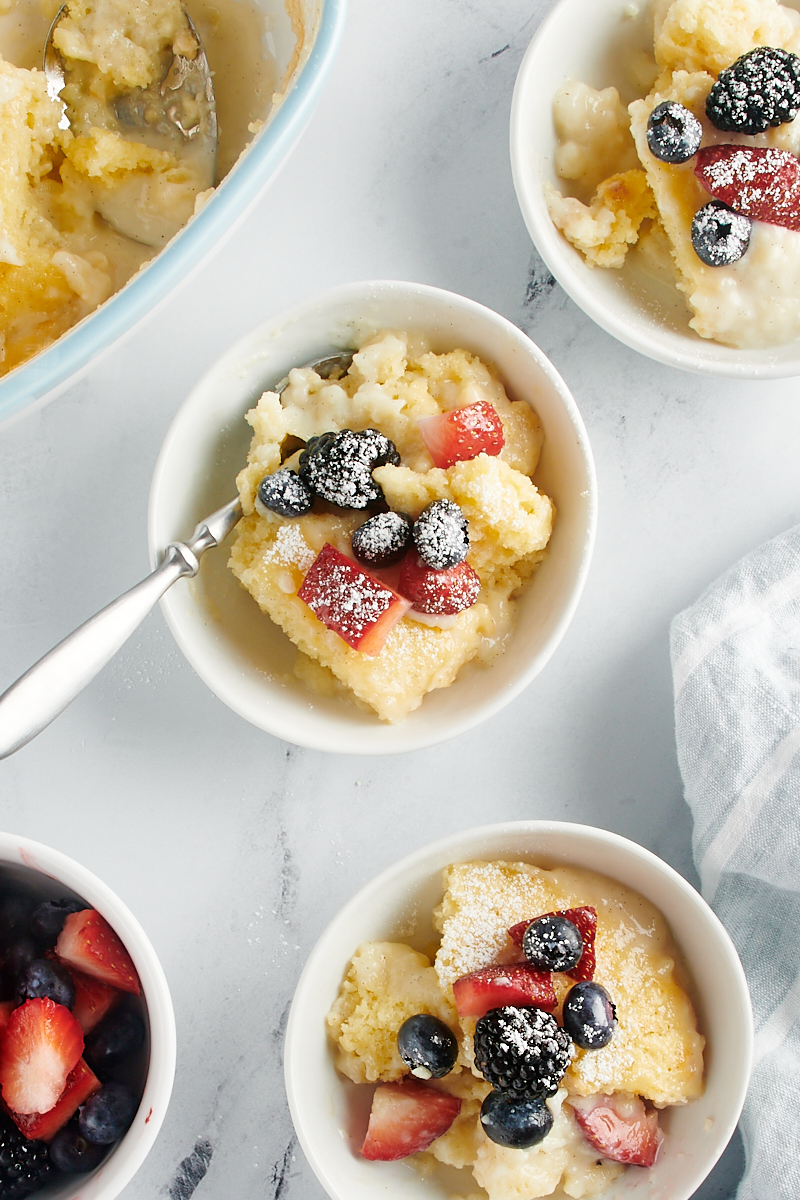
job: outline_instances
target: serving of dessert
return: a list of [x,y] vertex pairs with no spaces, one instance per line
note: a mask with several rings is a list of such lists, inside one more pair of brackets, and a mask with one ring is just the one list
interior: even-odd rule
[[229,560],[234,574],[299,649],[294,673],[314,691],[346,695],[390,723],[405,719],[431,690],[449,686],[467,662],[488,664],[502,651],[512,628],[516,598],[543,559],[553,526],[554,505],[532,482],[544,437],[536,413],[524,400],[510,401],[494,368],[462,349],[434,354],[421,338],[385,331],[362,342],[345,374],[324,379],[312,369],[294,368],[281,395],[268,390],[247,417],[254,430],[247,466],[237,480],[244,513]]
[[423,1173],[440,1164],[470,1172],[491,1200],[562,1194],[574,1197],[600,1196],[623,1171],[653,1167],[661,1146],[660,1111],[695,1100],[703,1090],[703,1044],[693,1008],[681,982],[678,955],[662,915],[632,889],[586,870],[562,867],[547,871],[525,863],[466,862],[445,869],[443,898],[432,919],[440,938],[433,960],[402,942],[369,942],[357,948],[327,1019],[338,1070],[358,1085],[377,1084],[359,1153],[368,1160],[389,1161],[413,1155]]
[[630,55],[623,90],[643,97],[625,105],[617,87],[594,88],[574,79],[566,80],[553,97],[553,114],[558,140],[554,163],[561,190],[545,182],[547,204],[554,223],[592,266],[619,269],[631,258],[631,276],[671,279],[688,306],[692,330],[733,348],[754,349],[783,345],[800,338],[800,123],[800,13],[773,0],[739,0],[722,6],[710,0],[665,0],[647,11],[652,24],[652,52]]

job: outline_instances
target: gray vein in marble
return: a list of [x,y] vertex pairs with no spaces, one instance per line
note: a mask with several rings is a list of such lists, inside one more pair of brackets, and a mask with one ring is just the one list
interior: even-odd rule
[[281,1159],[273,1165],[271,1180],[274,1189],[271,1194],[271,1200],[279,1200],[286,1195],[289,1183],[291,1165],[294,1160],[297,1143],[296,1138],[292,1136]]
[[189,1200],[207,1173],[213,1154],[213,1148],[209,1140],[201,1139],[196,1144],[191,1154],[182,1160],[169,1187],[169,1200]]

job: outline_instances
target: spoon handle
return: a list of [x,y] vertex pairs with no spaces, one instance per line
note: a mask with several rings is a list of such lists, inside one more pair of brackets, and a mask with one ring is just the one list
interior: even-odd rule
[[111,659],[171,585],[183,576],[195,576],[199,568],[199,558],[206,549],[220,543],[233,527],[242,513],[237,500],[199,524],[188,543],[170,543],[161,563],[150,575],[87,621],[55,647],[26,672],[0,696],[0,759],[10,755],[30,741],[64,710]]

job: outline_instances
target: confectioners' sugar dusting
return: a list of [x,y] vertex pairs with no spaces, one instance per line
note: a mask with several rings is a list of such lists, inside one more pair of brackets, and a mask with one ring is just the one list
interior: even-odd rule
[[289,523],[279,526],[275,538],[269,545],[264,555],[265,561],[286,566],[295,566],[304,571],[308,570],[314,559],[314,553],[296,524]]

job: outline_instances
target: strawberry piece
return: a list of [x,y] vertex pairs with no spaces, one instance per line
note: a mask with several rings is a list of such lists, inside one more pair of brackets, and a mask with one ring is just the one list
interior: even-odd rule
[[420,419],[418,425],[424,442],[436,467],[447,468],[460,461],[472,459],[483,453],[492,456],[498,455],[505,444],[505,439],[502,421],[493,405],[486,401],[480,401],[471,405],[445,413]]
[[655,1163],[663,1137],[658,1125],[658,1114],[656,1110],[647,1111],[641,1097],[626,1093],[618,1093],[610,1095],[598,1095],[584,1098],[574,1097],[569,1098],[582,1133],[591,1146],[612,1161],[649,1168]]
[[401,593],[413,603],[413,607],[421,612],[436,615],[452,615],[472,606],[478,598],[481,587],[480,579],[472,567],[465,561],[444,570],[436,570],[427,566],[413,549],[406,556],[401,565],[398,587]]
[[349,646],[369,656],[378,655],[391,629],[411,607],[410,602],[341,553],[332,544],[326,543],[309,569],[297,594],[321,622],[340,636]]
[[459,1017],[481,1017],[491,1009],[510,1005],[535,1007],[549,1011],[555,1008],[557,1001],[550,974],[524,964],[511,964],[489,966],[470,973],[453,982],[453,992]]
[[72,967],[70,973],[74,983],[76,995],[72,1010],[73,1014],[78,1021],[85,1035],[91,1031],[119,1000],[122,994],[119,990]]
[[[540,915],[563,917],[571,921],[578,929],[582,937],[584,949],[581,957],[576,966],[563,973],[578,981],[593,980],[596,965],[595,942],[597,923],[596,909],[589,905]],[[512,942],[521,947],[525,931],[532,920],[539,919],[533,918],[517,923],[507,931]]]
[[758,220],[800,231],[800,162],[790,152],[767,147],[754,147],[729,144],[718,144],[701,148],[697,154],[695,174],[709,193],[737,212]]
[[367,1132],[361,1151],[362,1155],[369,1160],[391,1161],[425,1150],[438,1137],[447,1131],[460,1111],[461,1101],[457,1098],[412,1079],[406,1079],[399,1082],[379,1085],[374,1094]]
[[11,1014],[17,1006],[16,1001],[10,1000],[0,1002],[0,1039],[1,1041],[8,1024]]
[[86,909],[68,916],[57,941],[55,951],[58,958],[68,967],[77,969],[116,988],[139,995],[141,990],[137,973],[130,956],[116,933],[96,910]]
[[25,1115],[50,1111],[64,1090],[68,1077],[82,1056],[84,1041],[81,1027],[69,1010],[47,998],[37,998],[26,1001],[11,1013],[0,1050],[0,1086],[4,1100],[12,1111]]
[[49,1111],[42,1113],[22,1114],[9,1109],[9,1115],[25,1138],[49,1141],[61,1129],[85,1101],[100,1088],[101,1083],[82,1058],[67,1078],[65,1087],[54,1106]]

